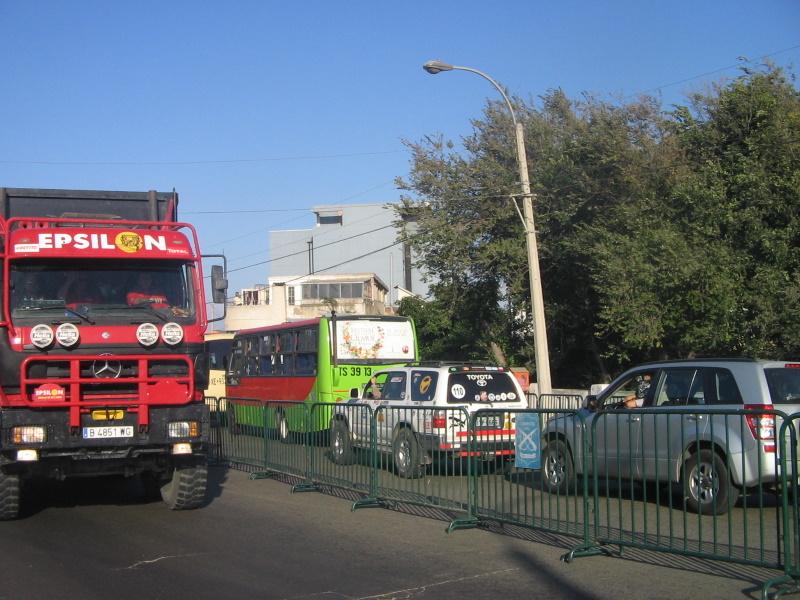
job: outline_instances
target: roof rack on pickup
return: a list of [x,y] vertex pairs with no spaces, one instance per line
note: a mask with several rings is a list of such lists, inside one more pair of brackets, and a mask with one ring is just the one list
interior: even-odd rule
[[476,368],[488,368],[500,370],[506,370],[506,368],[497,365],[493,363],[485,362],[461,361],[417,361],[408,363],[404,366],[411,367],[421,367],[436,368],[453,367]]

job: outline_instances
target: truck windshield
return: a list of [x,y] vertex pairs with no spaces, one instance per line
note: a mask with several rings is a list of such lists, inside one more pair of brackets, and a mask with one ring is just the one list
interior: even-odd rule
[[92,320],[133,321],[151,320],[154,316],[161,320],[182,320],[195,319],[194,289],[192,276],[193,266],[182,261],[138,261],[110,259],[87,262],[72,260],[25,260],[12,263],[10,274],[10,310],[13,319],[42,318],[44,312],[54,311],[62,315],[72,313],[89,316]]

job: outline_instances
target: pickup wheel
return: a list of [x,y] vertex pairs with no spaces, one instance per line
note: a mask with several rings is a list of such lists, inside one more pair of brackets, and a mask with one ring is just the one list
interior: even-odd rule
[[392,445],[394,465],[398,475],[403,478],[412,479],[421,477],[424,473],[425,467],[422,463],[423,451],[414,433],[409,428],[400,428],[396,434]]
[[177,467],[173,469],[172,478],[161,486],[161,497],[170,510],[180,510],[193,509],[202,505],[205,500],[207,483],[207,465],[200,465],[192,467]]
[[543,464],[542,475],[544,483],[549,492],[555,494],[564,494],[568,493],[573,485],[574,475],[574,467],[572,457],[564,441],[557,439],[552,439],[547,441],[543,451]]
[[0,520],[10,520],[15,519],[19,516],[20,500],[20,483],[19,476],[15,474],[7,474],[0,471]]
[[330,434],[330,444],[333,461],[339,465],[348,465],[353,464],[355,456],[352,445],[352,441],[349,430],[346,424],[343,420],[339,419],[332,422]]

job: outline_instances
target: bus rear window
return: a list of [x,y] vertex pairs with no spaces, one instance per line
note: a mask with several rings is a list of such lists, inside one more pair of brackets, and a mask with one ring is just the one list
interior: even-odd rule
[[518,402],[520,398],[511,376],[505,372],[470,372],[466,373],[451,373],[448,379],[447,403],[477,403]]
[[796,368],[767,368],[765,373],[770,393],[771,400],[774,405],[779,405],[800,404],[800,369]]

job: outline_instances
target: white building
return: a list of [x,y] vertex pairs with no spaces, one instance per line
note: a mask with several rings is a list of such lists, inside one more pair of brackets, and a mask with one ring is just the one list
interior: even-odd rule
[[339,315],[356,314],[368,314],[379,315],[392,313],[392,307],[388,305],[388,287],[375,273],[355,273],[335,275],[276,276],[268,278],[268,283],[240,290],[228,305],[224,328],[229,331],[252,328],[328,315],[334,309]]
[[389,294],[388,305],[396,305],[399,300],[397,289],[402,288],[409,293],[423,297],[427,296],[428,289],[420,271],[414,263],[410,245],[405,237],[417,228],[413,215],[401,211],[399,205],[387,203],[357,205],[319,205],[311,209],[316,219],[315,228],[299,230],[274,230],[269,233],[270,276],[285,276],[303,273],[318,274],[374,273],[388,285]]

